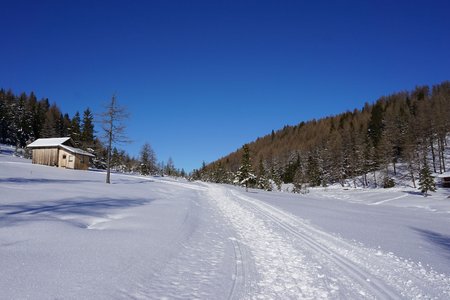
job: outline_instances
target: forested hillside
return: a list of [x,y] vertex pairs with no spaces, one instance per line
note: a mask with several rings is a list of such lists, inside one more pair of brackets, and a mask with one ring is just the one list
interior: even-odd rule
[[[283,183],[293,183],[299,189],[303,186],[324,186],[338,182],[342,184],[350,179],[361,178],[362,185],[367,186],[369,176],[377,170],[384,170],[383,182],[378,182],[373,178],[375,185],[388,187],[393,185],[392,176],[396,173],[399,162],[407,168],[411,182],[415,187],[420,169],[430,167],[432,172],[443,173],[449,168],[444,153],[447,142],[446,138],[450,130],[450,82],[446,81],[433,87],[421,86],[411,91],[405,91],[382,97],[372,104],[366,103],[362,109],[357,109],[321,119],[302,122],[295,126],[285,126],[282,130],[275,131],[248,144],[251,162],[250,182],[254,187],[266,188],[265,182],[270,179],[279,186]],[[245,147],[193,172],[193,178],[208,181],[228,183],[241,182],[239,175]]]

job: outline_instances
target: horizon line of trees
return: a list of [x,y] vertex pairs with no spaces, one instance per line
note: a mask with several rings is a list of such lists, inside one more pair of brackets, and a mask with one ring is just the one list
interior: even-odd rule
[[[430,167],[430,172],[439,173],[445,172],[449,169],[445,152],[448,147],[448,137],[450,129],[450,81],[445,81],[432,87],[420,86],[411,91],[405,91],[382,97],[372,104],[366,103],[363,108],[316,120],[306,121],[294,126],[286,126],[282,129],[255,140],[244,147],[210,164],[204,163],[202,167],[192,172],[192,179],[221,183],[238,184],[243,181],[239,177],[242,165],[242,158],[246,151],[251,154],[253,170],[253,179],[249,179],[247,185],[267,189],[261,182],[272,181],[279,189],[283,183],[294,183],[294,190],[300,191],[306,187],[325,186],[338,182],[343,186],[351,180],[356,188],[357,182],[365,187],[372,186],[392,187],[395,183],[393,178],[400,163],[406,167],[409,179],[414,187],[422,181],[421,174],[426,174],[423,168]],[[377,179],[376,172],[383,171],[382,180]]]
[[[108,150],[105,141],[98,137],[95,125],[97,121],[90,108],[86,108],[81,115],[78,110],[71,118],[68,113],[62,112],[55,102],[51,104],[47,98],[38,99],[33,91],[29,94],[23,93],[16,95],[10,90],[0,89],[0,143],[12,145],[18,148],[23,148],[30,143],[39,138],[70,137],[77,147],[94,154],[96,158],[90,162],[93,167],[106,169]],[[182,177],[186,176],[186,172],[175,167],[173,160],[169,158],[167,162],[158,162],[155,153],[149,143],[144,143],[138,157],[130,156],[125,150],[112,147],[111,152],[111,169],[118,172],[136,172],[145,175],[153,175]]]

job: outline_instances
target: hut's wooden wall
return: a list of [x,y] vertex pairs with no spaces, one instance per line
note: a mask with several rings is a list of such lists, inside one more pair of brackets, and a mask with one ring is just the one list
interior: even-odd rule
[[[59,162],[58,166],[61,167],[70,168],[69,158],[70,157],[68,156],[73,155],[64,149],[60,149],[59,154]],[[73,163],[72,164],[73,166]]]
[[41,148],[39,149],[33,149],[32,154],[32,163],[53,166],[58,166],[58,148]]
[[59,154],[59,167],[63,167],[71,169],[74,169],[87,170],[89,166],[89,157],[84,155],[71,153],[64,149],[60,149]]
[[32,156],[32,162],[35,164],[39,164],[51,166],[66,167],[64,168],[74,169],[87,170],[89,167],[89,156],[82,155],[69,152],[64,149],[52,148],[40,148],[38,149],[33,149]]
[[450,176],[448,177],[444,177],[441,179],[441,183],[442,187],[450,188]]
[[75,169],[86,170],[89,168],[89,156],[82,155],[80,154],[76,154],[75,157]]

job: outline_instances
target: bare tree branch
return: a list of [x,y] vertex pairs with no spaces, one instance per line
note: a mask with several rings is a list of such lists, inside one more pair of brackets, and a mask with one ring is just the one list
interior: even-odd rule
[[129,114],[126,108],[117,104],[115,93],[112,97],[110,102],[104,106],[105,110],[100,116],[102,127],[103,133],[102,137],[107,146],[107,170],[106,183],[110,183],[111,154],[113,145],[127,143],[131,142],[128,138],[125,131],[126,127],[123,121],[129,118]]

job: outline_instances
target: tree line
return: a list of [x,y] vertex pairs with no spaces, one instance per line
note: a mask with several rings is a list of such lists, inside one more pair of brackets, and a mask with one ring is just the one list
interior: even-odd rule
[[67,113],[62,113],[60,109],[55,103],[51,104],[47,98],[38,100],[32,91],[28,96],[25,92],[17,96],[10,90],[0,89],[0,143],[12,145],[23,148],[31,142],[39,138],[64,137],[71,137],[77,147],[87,150],[101,152],[101,142],[95,137],[94,122],[94,116],[91,110],[87,107],[82,116],[77,111],[71,119]]
[[[354,186],[373,186],[392,187],[395,183],[392,177],[397,174],[399,166],[406,170],[412,186],[416,187],[424,168],[430,168],[433,173],[442,173],[449,170],[445,150],[448,145],[447,139],[450,129],[450,82],[446,81],[433,86],[419,86],[411,91],[405,91],[382,97],[372,104],[366,103],[363,108],[320,119],[303,122],[294,126],[286,126],[280,130],[271,133],[212,163],[203,165],[200,169],[192,171],[192,179],[224,183],[242,183],[243,179],[238,176],[242,173],[243,159],[248,151],[252,159],[251,175],[244,185],[268,189],[267,180],[271,181],[279,189],[283,183],[294,183],[294,191],[300,191],[306,187],[325,186],[338,182],[343,186],[350,183]],[[381,171],[384,176],[377,176]]]
[[[77,112],[71,117],[66,113],[62,112],[55,102],[51,104],[47,98],[38,99],[33,92],[28,94],[24,93],[17,95],[10,90],[0,89],[0,143],[11,145],[22,148],[33,141],[40,138],[65,137],[70,137],[77,147],[94,154],[96,158],[91,163],[92,167],[107,169],[108,159],[108,148],[112,146],[109,161],[111,170],[122,172],[135,172],[148,175],[186,176],[185,170],[176,168],[171,157],[166,163],[157,161],[156,155],[149,142],[143,145],[138,157],[131,156],[124,150],[112,145],[108,145],[109,138],[103,139],[97,132],[95,125],[101,123],[101,132],[108,132],[106,124],[100,121],[105,120],[105,115],[99,116],[98,121],[89,107],[81,113]],[[124,136],[114,136],[115,140],[125,140]],[[109,113],[108,108],[104,114]],[[113,134],[117,134],[117,129]]]

